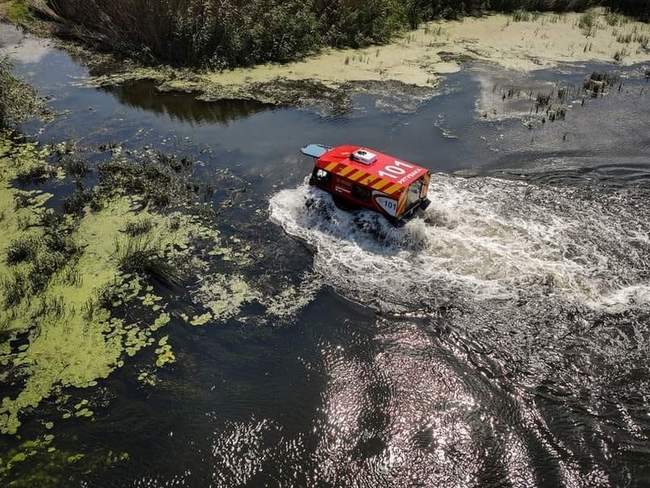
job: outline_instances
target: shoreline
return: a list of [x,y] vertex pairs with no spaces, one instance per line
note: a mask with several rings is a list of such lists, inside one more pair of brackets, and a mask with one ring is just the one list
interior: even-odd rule
[[406,33],[389,44],[358,49],[329,49],[299,61],[283,64],[267,64],[221,72],[173,68],[168,66],[146,67],[128,61],[123,69],[90,78],[89,85],[105,87],[146,80],[154,83],[160,91],[193,92],[199,100],[242,99],[283,106],[305,106],[323,103],[328,110],[334,112],[350,103],[350,95],[385,91],[379,87],[392,83],[391,92],[403,92],[416,99],[425,97],[436,90],[442,77],[459,71],[467,61],[476,61],[495,65],[510,71],[524,73],[568,63],[593,62],[608,62],[626,66],[650,61],[650,25],[625,18],[622,24],[609,25],[602,10],[592,10],[593,23],[588,32],[582,24],[585,14],[533,14],[528,20],[517,21],[513,15],[495,14],[456,21],[436,21],[425,24],[420,28]]

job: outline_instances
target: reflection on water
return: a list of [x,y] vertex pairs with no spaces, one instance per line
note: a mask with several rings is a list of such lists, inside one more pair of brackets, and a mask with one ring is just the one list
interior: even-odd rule
[[273,106],[250,100],[222,100],[215,102],[205,102],[197,101],[194,95],[183,93],[159,92],[153,82],[143,81],[130,83],[115,87],[102,88],[107,92],[115,96],[121,104],[150,112],[167,116],[172,120],[192,125],[199,124],[227,124],[232,121],[250,116],[266,110],[272,110]]
[[[446,79],[444,92],[411,114],[386,114],[373,109],[372,102],[346,116],[326,117],[304,110],[277,109],[247,101],[198,102],[189,94],[160,93],[147,82],[103,90],[83,87],[87,69],[66,55],[4,26],[0,32],[21,74],[37,86],[64,115],[44,128],[35,122],[23,128],[43,140],[76,139],[90,153],[97,145],[115,143],[182,153],[198,161],[195,171],[208,181],[225,169],[241,187],[234,204],[220,213],[214,224],[221,232],[248,245],[255,260],[245,279],[271,296],[278,281],[294,283],[269,301],[285,314],[265,314],[262,307],[246,307],[234,320],[203,328],[175,323],[167,329],[177,362],[159,372],[154,387],[136,380],[151,363],[150,351],[137,356],[88,393],[95,405],[95,420],[62,419],[55,404],[26,416],[25,433],[40,432],[45,418],[53,418],[56,446],[69,451],[127,453],[129,461],[112,467],[94,464],[61,467],[69,486],[108,487],[340,486],[513,486],[645,486],[648,479],[650,326],[648,178],[648,98],[637,81],[625,82],[629,90],[573,108],[564,120],[531,132],[517,120],[477,120],[476,104],[492,86],[489,69],[461,72]],[[313,162],[298,156],[297,149],[308,143],[358,143],[382,149],[439,171],[472,170],[478,177],[469,179],[435,174],[428,214],[397,231],[375,216],[343,212],[301,185]],[[559,73],[552,70],[535,74],[531,86],[546,86],[550,79],[578,84],[593,67]],[[525,179],[520,183],[486,177],[486,173]],[[0,440],[0,457],[8,450],[13,440]],[[227,193],[231,184],[225,178],[215,194]],[[38,472],[36,460],[27,460],[24,470]],[[306,209],[307,195],[321,202]],[[507,85],[508,73],[494,76]],[[513,83],[526,85],[519,75]]]
[[52,52],[52,47],[46,42],[40,39],[29,37],[25,37],[24,33],[18,28],[4,23],[0,23],[0,55],[5,55],[22,64],[35,64],[40,62],[46,56]]

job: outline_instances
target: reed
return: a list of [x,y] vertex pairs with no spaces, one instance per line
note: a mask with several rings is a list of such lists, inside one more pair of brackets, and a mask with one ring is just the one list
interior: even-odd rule
[[[324,46],[357,47],[386,42],[397,32],[436,18],[456,19],[468,15],[481,14],[487,10],[511,12],[515,20],[536,20],[539,11],[580,11],[596,6],[610,7],[607,23],[620,23],[619,13],[634,15],[643,19],[650,19],[650,0],[357,0],[29,0],[41,13],[60,21],[62,34],[79,38],[98,48],[126,54],[146,61],[223,69],[272,61],[284,62],[298,58]],[[586,17],[585,22],[596,18]]]
[[128,273],[148,276],[168,285],[173,285],[181,280],[179,270],[174,267],[166,256],[165,250],[159,246],[157,242],[142,236],[136,237],[128,237],[125,242],[116,242],[116,248],[121,270]]

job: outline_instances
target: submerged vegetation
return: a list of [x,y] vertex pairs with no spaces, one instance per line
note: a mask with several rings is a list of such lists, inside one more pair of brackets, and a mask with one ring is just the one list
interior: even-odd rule
[[646,20],[650,20],[650,0],[389,0],[374,0],[362,2],[343,0],[330,1],[262,0],[247,1],[237,0],[178,0],[173,2],[130,0],[31,0],[32,8],[56,21],[60,35],[78,38],[97,48],[129,55],[145,61],[221,69],[273,61],[290,61],[325,46],[344,47],[360,47],[389,41],[394,34],[404,29],[417,27],[421,22],[441,18],[454,19],[467,15],[474,15],[489,11],[514,12],[515,20],[528,20],[531,11],[578,11],[600,5]]
[[[21,191],[11,185],[18,176],[58,174],[56,166],[65,166],[70,157],[57,158],[54,149],[23,141],[5,132],[0,135],[0,216],[0,302],[0,378],[12,386],[12,393],[4,397],[0,406],[0,433],[17,433],[22,415],[65,387],[81,388],[95,385],[143,348],[158,343],[158,368],[173,362],[172,343],[156,337],[156,331],[171,321],[169,305],[162,294],[156,294],[156,287],[168,290],[180,284],[193,271],[207,267],[195,244],[205,239],[218,247],[219,234],[205,225],[204,206],[191,197],[200,189],[178,175],[189,163],[163,156],[155,157],[147,152],[139,158],[130,158],[116,150],[109,161],[100,166],[98,185],[91,189],[79,189],[64,203],[62,211],[47,208],[48,194],[38,191]],[[153,193],[154,181],[169,194],[166,199],[160,198],[161,189]],[[87,165],[73,164],[79,175],[88,171]],[[92,410],[84,409],[74,417],[92,417]],[[224,318],[231,317],[227,304],[221,311]],[[237,276],[231,288],[242,285]],[[231,310],[237,309],[242,302],[232,303]],[[229,286],[230,281],[225,276],[222,285]],[[123,306],[129,313],[120,313]]]
[[[161,369],[174,363],[173,336],[160,336],[158,331],[176,319],[189,325],[235,318],[243,304],[256,300],[264,304],[263,296],[239,274],[251,261],[248,256],[250,249],[234,238],[230,244],[210,225],[217,213],[205,202],[212,194],[211,184],[199,183],[192,176],[192,161],[151,151],[124,151],[119,147],[100,148],[111,156],[94,167],[76,154],[73,145],[40,146],[5,128],[0,134],[0,379],[7,387],[0,399],[0,434],[17,434],[24,419],[42,406],[44,400],[65,419],[93,419],[95,408],[86,401],[71,400],[70,389],[93,387],[146,347],[154,357],[151,365]],[[49,206],[51,195],[40,190],[20,190],[18,184],[34,187],[51,178],[68,179],[76,188],[59,206]],[[0,483],[23,463],[0,458]],[[5,73],[11,84],[0,95],[12,94],[22,88],[37,101],[35,92]],[[11,105],[15,100],[2,99],[9,115],[2,120],[8,125],[21,119]],[[174,297],[184,294],[192,305],[180,311],[173,308]],[[93,172],[97,183],[89,188],[84,186],[84,177]],[[155,373],[150,370],[147,384],[155,385]]]

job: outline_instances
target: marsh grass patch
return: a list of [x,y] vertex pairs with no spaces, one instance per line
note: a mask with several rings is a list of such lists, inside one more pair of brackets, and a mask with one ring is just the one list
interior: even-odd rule
[[0,56],[0,128],[5,128],[12,127],[33,117],[39,117],[43,119],[51,118],[52,114],[47,107],[45,102],[32,87],[15,77],[12,73],[13,66],[10,60],[5,56]]
[[536,18],[533,13],[528,11],[524,9],[516,9],[512,14],[512,20],[515,22],[528,22],[532,21]]
[[126,273],[145,275],[154,278],[163,283],[170,285],[175,285],[181,281],[181,272],[170,263],[165,249],[157,241],[141,236],[136,237],[130,237],[123,241],[116,241],[116,252],[120,269]]
[[[5,252],[4,260],[9,269],[9,273],[0,283],[5,307],[9,308],[18,304],[24,299],[37,295],[45,290],[53,276],[66,267],[73,268],[76,258],[81,252],[81,247],[77,245],[69,235],[69,230],[64,224],[64,220],[49,216],[42,218],[40,224],[35,227],[33,231],[18,236],[9,243]],[[43,215],[51,215],[48,211]]]
[[27,281],[25,274],[22,270],[12,270],[8,275],[3,277],[0,281],[0,289],[2,293],[4,308],[9,309],[17,305],[23,300],[28,290]]
[[12,266],[20,263],[24,261],[33,259],[37,255],[40,245],[34,236],[21,236],[12,241],[7,248],[5,260],[8,265]]
[[86,207],[88,207],[93,211],[99,211],[102,207],[101,197],[95,189],[78,186],[72,194],[64,199],[63,206],[65,213],[80,216],[82,215]]
[[124,233],[131,237],[136,237],[141,236],[148,233],[153,229],[154,225],[153,220],[150,218],[146,217],[135,220],[133,220],[127,223],[124,228]]
[[81,158],[73,156],[68,156],[63,159],[62,164],[65,171],[66,175],[70,176],[74,178],[82,178],[86,176],[90,173],[90,168],[88,162]]
[[586,37],[593,37],[598,29],[599,25],[598,18],[599,20],[599,14],[596,10],[591,10],[581,15],[578,21],[578,26]]
[[583,89],[595,97],[605,93],[608,88],[620,81],[620,75],[609,72],[594,72],[583,82]]

